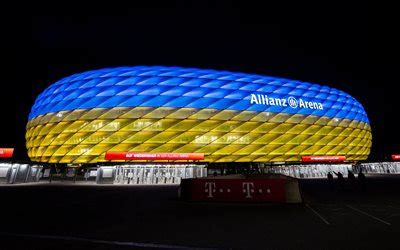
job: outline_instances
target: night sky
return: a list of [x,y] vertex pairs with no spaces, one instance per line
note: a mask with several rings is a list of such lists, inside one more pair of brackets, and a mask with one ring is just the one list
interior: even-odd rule
[[400,153],[400,134],[397,119],[400,106],[398,73],[398,41],[394,37],[398,29],[395,24],[395,13],[385,13],[376,8],[370,8],[363,2],[350,4],[318,3],[285,3],[270,5],[240,5],[227,1],[220,1],[216,4],[207,1],[189,2],[172,2],[160,4],[153,2],[136,6],[123,6],[110,2],[103,5],[99,3],[86,6],[73,6],[69,4],[23,6],[16,5],[3,8],[1,18],[1,96],[0,101],[2,113],[0,147],[16,147],[16,159],[26,160],[25,128],[29,111],[36,97],[48,86],[61,78],[71,74],[104,67],[146,65],[161,65],[205,68],[262,74],[312,82],[340,89],[350,94],[363,104],[372,125],[373,145],[370,160],[383,160],[392,153]]

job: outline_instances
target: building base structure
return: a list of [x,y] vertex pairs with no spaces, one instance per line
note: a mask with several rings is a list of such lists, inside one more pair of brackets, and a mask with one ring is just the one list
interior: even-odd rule
[[0,184],[16,184],[34,182],[53,182],[61,181],[67,183],[77,182],[82,183],[112,184],[121,185],[178,185],[185,179],[193,179],[209,177],[225,176],[235,174],[241,174],[245,175],[254,174],[280,174],[300,179],[321,178],[326,178],[329,172],[340,172],[346,179],[349,171],[357,175],[361,171],[367,175],[382,174],[400,174],[400,162],[380,162],[355,164],[351,163],[322,164],[294,164],[244,163],[240,164],[236,163],[212,164],[208,163],[196,162],[132,162],[83,165],[60,164],[16,163],[4,162],[0,164]]

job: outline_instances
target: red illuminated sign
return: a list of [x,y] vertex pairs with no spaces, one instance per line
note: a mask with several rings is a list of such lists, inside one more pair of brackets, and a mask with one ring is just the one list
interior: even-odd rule
[[392,160],[400,160],[400,154],[393,154],[392,156]]
[[0,158],[11,158],[13,156],[14,148],[0,148]]
[[204,154],[200,153],[154,153],[132,152],[115,152],[109,151],[111,152],[106,152],[105,157],[106,160],[204,160]]
[[346,157],[344,156],[302,156],[302,162],[309,162],[307,163],[316,162],[342,162],[346,160]]

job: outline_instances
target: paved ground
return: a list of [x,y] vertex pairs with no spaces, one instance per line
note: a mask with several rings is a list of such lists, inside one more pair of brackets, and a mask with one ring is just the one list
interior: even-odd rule
[[187,249],[199,248],[230,249],[355,249],[398,249],[400,242],[400,176],[372,177],[368,176],[366,190],[362,190],[358,185],[353,187],[348,182],[342,191],[336,185],[332,191],[325,180],[302,180],[301,185],[305,203],[296,205],[282,204],[255,204],[251,205],[222,203],[190,203],[177,200],[177,186],[127,186],[67,185],[57,184],[0,186],[1,209],[0,249]]

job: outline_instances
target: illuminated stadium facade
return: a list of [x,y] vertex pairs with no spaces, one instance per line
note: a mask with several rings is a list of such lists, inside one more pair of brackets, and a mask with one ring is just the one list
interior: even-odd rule
[[361,104],[348,94],[336,89],[309,83],[259,75],[187,68],[152,66],[139,66],[101,69],[73,75],[60,80],[49,87],[37,98],[32,108],[27,126],[26,138],[29,158],[37,162],[62,163],[90,163],[105,162],[105,152],[112,151],[181,153],[204,153],[206,162],[297,162],[305,155],[343,155],[349,160],[363,160],[368,157],[371,145],[371,130],[367,116]]

